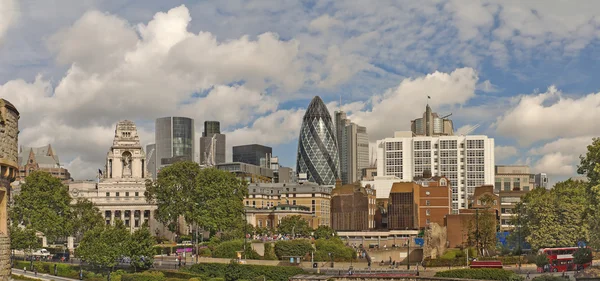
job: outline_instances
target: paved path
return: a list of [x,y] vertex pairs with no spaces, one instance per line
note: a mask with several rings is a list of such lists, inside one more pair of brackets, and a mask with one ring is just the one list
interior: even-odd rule
[[54,276],[49,274],[45,274],[39,273],[36,276],[33,272],[29,271],[25,272],[21,269],[17,269],[13,268],[12,270],[12,274],[15,275],[22,275],[31,278],[33,278],[41,280],[46,280],[51,281],[49,280],[60,281],[79,281],[78,279],[74,279],[57,276]]

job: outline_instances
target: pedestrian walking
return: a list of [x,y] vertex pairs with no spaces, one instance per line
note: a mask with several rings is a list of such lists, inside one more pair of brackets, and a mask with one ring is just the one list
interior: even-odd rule
[[529,280],[530,278],[530,274],[531,273],[527,272],[526,279]]

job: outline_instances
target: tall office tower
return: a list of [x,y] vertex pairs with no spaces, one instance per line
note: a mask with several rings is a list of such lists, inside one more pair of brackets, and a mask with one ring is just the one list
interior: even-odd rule
[[338,146],[338,153],[340,160],[340,175],[343,184],[350,184],[355,182],[361,178],[362,169],[369,167],[369,147],[368,136],[366,128],[351,122],[343,111],[336,111],[335,114],[336,134],[336,138]]
[[146,146],[146,153],[147,151],[146,157],[147,169],[153,179],[156,179],[156,172],[157,168],[156,161],[156,144],[150,144]]
[[346,125],[350,124],[350,121],[344,111],[336,111],[334,112],[336,140],[338,148],[338,152],[340,167],[340,178],[343,184],[348,184],[347,155],[348,150],[347,145]]
[[[425,170],[432,171],[433,176],[445,176],[450,180],[452,187],[452,209],[455,214],[460,209],[468,208],[468,197],[473,195],[475,188],[482,185],[493,185],[495,176],[494,161],[494,139],[482,135],[423,137],[413,137],[411,132],[396,132],[394,137],[377,141],[377,176],[394,176],[403,181],[411,181],[416,177],[422,177]],[[388,195],[390,190],[379,190],[376,183],[377,194]]]
[[157,175],[161,168],[171,165],[173,163],[180,161],[194,161],[195,157],[194,144],[194,137],[195,133],[194,126],[194,120],[186,117],[165,117],[156,119],[155,133],[156,157],[156,171],[152,174]]
[[331,116],[322,100],[319,96],[315,96],[310,103],[306,112],[303,118],[298,141],[297,166],[296,170],[298,174],[306,174],[308,181],[314,182],[320,185],[335,185],[336,181],[340,176],[340,168],[337,143]]
[[252,144],[250,145],[234,146],[232,150],[233,150],[233,156],[232,158],[233,162],[240,162],[254,165],[267,168],[270,168],[270,160],[272,156],[272,148],[270,147],[257,144]]
[[423,117],[411,121],[411,130],[414,136],[450,136],[454,134],[453,128],[453,124],[452,120],[446,118],[452,114],[441,117],[436,113],[432,112],[431,107],[427,104],[425,112],[423,113]]
[[203,165],[212,166],[226,162],[226,136],[220,132],[220,123],[217,121],[204,121],[204,130],[200,139],[200,143],[199,147],[200,151],[200,164]]

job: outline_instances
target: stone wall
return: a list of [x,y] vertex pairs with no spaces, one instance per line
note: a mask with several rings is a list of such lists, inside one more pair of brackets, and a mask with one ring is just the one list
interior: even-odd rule
[[17,177],[18,171],[18,126],[19,114],[16,108],[9,102],[0,98],[0,281],[7,281],[10,277],[10,240],[8,230],[8,204],[10,193],[10,184]]

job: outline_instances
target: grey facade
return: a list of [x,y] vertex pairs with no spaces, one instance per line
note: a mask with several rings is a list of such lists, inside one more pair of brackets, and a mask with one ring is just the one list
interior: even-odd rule
[[416,136],[449,136],[454,135],[453,126],[452,120],[448,119],[449,115],[440,117],[437,113],[432,112],[431,107],[427,104],[425,112],[423,113],[423,117],[411,121],[411,129],[412,133]]
[[362,169],[369,167],[369,147],[368,136],[366,127],[360,126],[352,122],[346,118],[346,114],[342,111],[336,111],[335,114],[336,134],[336,138],[338,146],[338,153],[340,160],[340,177],[343,184],[349,184],[358,181],[361,177]]
[[245,163],[237,162],[232,162],[230,163],[226,163],[216,164],[215,168],[233,173],[239,178],[244,180],[249,183],[256,183],[260,182],[264,183],[268,183],[272,182],[274,177],[274,173],[272,169],[268,168]]
[[305,114],[303,120],[298,141],[297,164],[297,172],[300,174],[306,173],[308,181],[323,185],[335,185],[336,180],[340,177],[340,169],[338,149],[336,137],[332,120],[327,108],[320,97],[315,96],[309,105]]
[[226,136],[220,132],[220,123],[217,121],[204,121],[204,130],[200,139],[199,149],[200,151],[200,164],[210,166],[226,162]]
[[270,167],[270,159],[272,155],[272,149],[273,148],[257,144],[252,144],[250,145],[234,146],[232,150],[233,150],[233,154],[232,158],[233,162],[240,162],[254,165],[264,167]]
[[194,157],[195,153],[194,148],[194,120],[186,117],[165,117],[156,119],[155,136],[155,152],[157,165],[155,175],[159,172],[161,168],[167,166],[175,161],[194,161]]
[[146,157],[147,169],[153,179],[156,179],[156,172],[157,168],[156,157],[156,144],[150,144],[146,146],[146,153],[147,151]]
[[218,121],[205,121],[204,124],[203,138],[209,136],[213,134],[219,134],[221,133],[220,126],[220,122]]
[[546,173],[539,173],[534,175],[535,187],[537,188],[541,188],[548,189],[548,177]]

